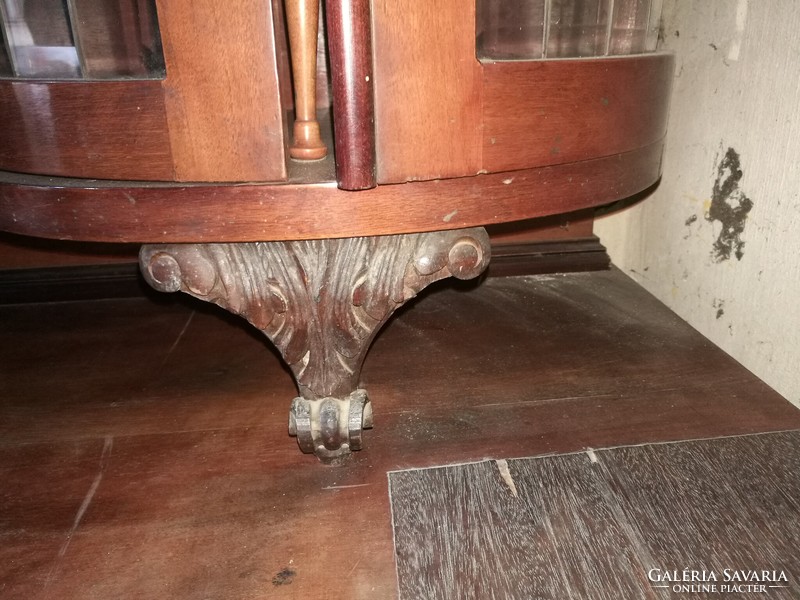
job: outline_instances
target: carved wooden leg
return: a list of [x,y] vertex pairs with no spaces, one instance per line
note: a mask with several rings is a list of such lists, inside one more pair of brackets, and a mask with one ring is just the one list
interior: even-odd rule
[[361,448],[361,430],[372,426],[372,412],[366,392],[358,387],[361,368],[371,341],[392,312],[429,284],[451,275],[464,280],[477,276],[487,267],[490,255],[488,237],[482,228],[418,234],[292,242],[145,245],[140,252],[140,266],[149,285],[164,292],[182,291],[243,316],[275,344],[294,373],[300,394],[291,405],[289,427],[304,452],[314,453],[325,462],[332,462]]

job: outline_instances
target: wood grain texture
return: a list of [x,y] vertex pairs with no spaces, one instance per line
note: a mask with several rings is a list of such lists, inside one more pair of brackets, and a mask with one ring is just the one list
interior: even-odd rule
[[161,85],[159,81],[142,81],[37,83],[0,81],[0,168],[18,172],[82,178],[149,180],[171,180],[173,173],[170,144]]
[[[655,447],[623,448],[601,453],[600,458],[620,506],[650,563],[646,567],[666,570],[679,563],[689,569],[713,571],[721,575],[724,569],[786,571],[789,580],[787,589],[769,589],[770,597],[789,599],[800,597],[800,501],[800,431],[695,442]],[[706,593],[696,597],[711,598],[719,595]]]
[[327,31],[330,55],[333,103],[333,117],[337,181],[340,188],[348,190],[359,190],[373,188],[376,184],[375,125],[373,90],[372,43],[370,4],[369,0],[335,0],[326,2]]
[[[785,588],[764,588],[774,598],[796,598],[800,593],[800,555],[800,431],[615,449],[569,455],[389,473],[400,599],[536,598],[557,599],[570,597],[598,599],[669,598],[674,590],[658,588],[648,577],[649,570],[715,572],[717,592],[693,590],[692,598],[748,597],[748,593],[723,592],[724,570],[785,572]],[[501,477],[501,462],[508,475]]]
[[473,175],[481,169],[481,68],[475,56],[475,3],[450,0],[438,0],[408,3],[379,0],[372,3],[375,74],[376,139],[379,183],[393,183],[411,180]]
[[643,569],[624,526],[614,518],[614,506],[607,500],[604,488],[586,454],[507,463],[514,485],[513,491],[501,476],[496,461],[453,467],[389,473],[400,600],[481,600],[487,598],[503,598],[511,600],[580,598],[593,599],[653,599],[658,597],[643,585]]
[[665,135],[674,61],[674,56],[666,54],[652,54],[635,57],[558,61],[519,61],[483,64],[482,168],[490,172],[501,171],[568,162],[633,150],[661,139]]
[[277,181],[285,179],[284,130],[275,54],[275,41],[271,3],[254,0],[238,0],[222,5],[212,0],[157,0],[157,6],[168,76],[163,82],[169,131],[175,166],[174,180],[183,181]]
[[[365,362],[362,380],[375,404],[376,426],[351,465],[337,469],[320,467],[315,458],[302,455],[286,431],[288,400],[297,392],[278,355],[267,352],[262,336],[203,303],[133,300],[0,307],[0,472],[6,485],[0,489],[1,586],[9,598],[186,598],[346,598],[370,600],[397,597],[387,471],[501,457],[530,456],[620,445],[800,428],[800,412],[618,271],[551,277],[492,279],[467,293],[458,288],[434,288],[399,313],[376,340]],[[100,481],[62,557],[58,554],[99,471],[106,435],[114,441]]]
[[660,176],[661,142],[636,151],[589,161],[509,173],[381,186],[356,193],[337,189],[335,184],[149,187],[93,182],[89,189],[84,182],[36,180],[5,173],[0,184],[0,230],[35,236],[92,241],[178,242],[265,241],[351,237],[456,229],[574,211],[627,197],[651,185]]

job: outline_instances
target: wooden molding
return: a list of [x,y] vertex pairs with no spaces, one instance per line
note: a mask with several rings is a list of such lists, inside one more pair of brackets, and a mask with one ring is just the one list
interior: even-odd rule
[[246,241],[314,239],[400,234],[472,227],[564,213],[599,206],[635,194],[653,184],[660,176],[662,141],[632,152],[586,161],[511,172],[441,180],[379,186],[370,190],[355,192],[339,190],[335,183],[270,185],[200,185],[176,187],[118,182],[92,182],[26,177],[0,172],[0,230],[33,236],[90,241],[153,243]]
[[5,270],[0,272],[0,305],[9,304],[87,300],[143,296],[148,290],[139,272],[137,263],[133,262],[95,265],[68,266]]
[[492,259],[487,272],[489,277],[496,277],[605,270],[610,267],[610,258],[597,236],[564,240],[533,241],[520,243],[492,245]]
[[[142,296],[152,294],[150,288],[143,283],[135,258],[131,258],[130,262],[0,270],[0,304],[70,301]],[[511,276],[600,270],[607,269],[610,263],[607,253],[596,236],[558,240],[535,240],[511,243],[492,243],[492,259],[486,274],[490,277]]]

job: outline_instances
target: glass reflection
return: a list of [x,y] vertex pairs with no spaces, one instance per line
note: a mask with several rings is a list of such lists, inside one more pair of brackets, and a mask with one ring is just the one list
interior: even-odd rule
[[67,78],[81,77],[81,70],[76,48],[74,44],[67,14],[66,3],[61,0],[2,0],[3,8],[2,12],[10,57],[16,74],[21,77],[44,77],[55,76]]
[[478,58],[492,60],[526,60],[548,58],[587,57],[629,54],[654,51],[656,47],[662,0],[476,0],[476,40]]
[[2,22],[3,43],[0,53],[0,75],[22,78],[71,79],[156,78],[166,75],[154,0],[0,0],[0,15]]

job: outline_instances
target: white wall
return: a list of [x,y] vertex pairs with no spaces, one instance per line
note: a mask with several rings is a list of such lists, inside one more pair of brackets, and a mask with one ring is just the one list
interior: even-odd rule
[[[800,0],[664,0],[664,49],[675,52],[676,68],[662,182],[654,194],[636,206],[599,219],[594,230],[608,247],[613,261],[689,323],[792,402],[800,407]],[[738,217],[742,258],[735,257],[736,243],[728,259],[715,256],[714,245],[723,229],[723,222],[715,218],[721,211],[730,237],[735,238]],[[737,186],[728,164],[721,164],[731,147],[740,159],[741,177]]]

